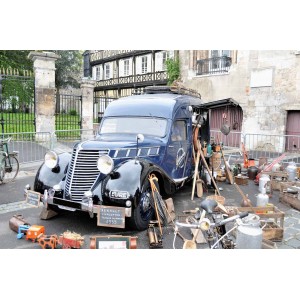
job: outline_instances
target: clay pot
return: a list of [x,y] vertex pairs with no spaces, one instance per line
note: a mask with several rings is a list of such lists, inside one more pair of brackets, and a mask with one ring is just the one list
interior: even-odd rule
[[250,180],[254,180],[256,177],[258,172],[258,168],[255,166],[250,166],[248,169],[248,176]]

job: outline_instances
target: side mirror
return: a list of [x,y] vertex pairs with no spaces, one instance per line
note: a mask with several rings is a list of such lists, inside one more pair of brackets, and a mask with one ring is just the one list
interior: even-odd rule
[[144,135],[142,134],[138,134],[136,138],[137,140],[137,142],[143,142],[144,140]]
[[[139,149],[139,142],[143,142],[144,140],[144,135],[142,134],[137,134],[136,139],[137,143],[136,148],[136,158],[137,160]],[[137,161],[134,162],[137,163]]]

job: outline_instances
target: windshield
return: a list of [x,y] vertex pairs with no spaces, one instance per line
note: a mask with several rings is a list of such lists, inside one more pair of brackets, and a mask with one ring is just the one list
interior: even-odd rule
[[126,133],[135,134],[141,133],[145,135],[150,135],[160,137],[164,137],[166,133],[167,121],[166,119],[157,118],[135,117],[120,117],[116,118],[105,118],[100,129],[100,134],[122,133]]

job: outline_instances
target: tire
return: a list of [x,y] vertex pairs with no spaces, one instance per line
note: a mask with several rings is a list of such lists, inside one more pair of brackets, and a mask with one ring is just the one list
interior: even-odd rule
[[5,159],[5,174],[3,179],[3,183],[7,183],[13,181],[16,177],[19,171],[19,162],[17,158],[13,155],[8,154],[10,155]]
[[150,221],[153,217],[155,213],[153,207],[152,209],[151,203],[153,203],[152,191],[151,188],[150,183],[147,176],[143,185],[141,195],[137,207],[133,209],[131,218],[128,220],[129,226],[131,229],[135,230],[142,231],[147,229]]

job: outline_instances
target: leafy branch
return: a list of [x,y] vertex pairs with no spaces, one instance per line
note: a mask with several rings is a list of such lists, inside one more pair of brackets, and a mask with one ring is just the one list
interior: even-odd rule
[[166,60],[166,64],[168,77],[168,85],[172,85],[172,84],[175,80],[179,79],[180,75],[180,68],[179,59],[175,59],[171,58]]

